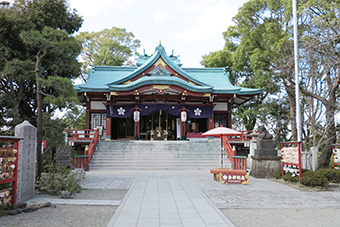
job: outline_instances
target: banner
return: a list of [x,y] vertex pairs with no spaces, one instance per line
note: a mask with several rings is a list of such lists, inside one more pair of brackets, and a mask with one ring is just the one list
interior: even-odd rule
[[141,109],[140,116],[146,116],[154,113],[161,110],[170,114],[176,116],[180,117],[181,110],[184,108],[188,110],[187,115],[188,118],[208,118],[212,116],[213,109],[213,105],[203,105],[199,106],[199,105],[195,106],[191,105],[182,105],[160,104],[137,104],[123,105],[114,104],[110,105],[106,105],[106,117],[124,118],[133,117],[133,113],[136,107],[137,108]]

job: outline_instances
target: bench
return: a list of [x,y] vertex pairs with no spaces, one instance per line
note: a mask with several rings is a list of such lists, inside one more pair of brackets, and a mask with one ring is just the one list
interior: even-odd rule
[[218,181],[222,183],[228,184],[229,183],[240,184],[244,185],[245,184],[249,184],[249,176],[246,171],[247,170],[231,170],[227,168],[218,168],[214,170],[210,170],[210,173],[214,174],[214,180]]

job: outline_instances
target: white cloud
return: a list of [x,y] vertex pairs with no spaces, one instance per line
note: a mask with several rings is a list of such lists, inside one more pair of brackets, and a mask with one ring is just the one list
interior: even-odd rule
[[98,1],[88,0],[69,0],[70,6],[72,8],[73,8],[77,9],[80,15],[87,16],[94,16],[98,15],[110,5],[114,5],[113,9],[118,10],[122,10],[126,7],[131,4],[133,0],[102,0]]
[[[225,1],[220,0],[215,4],[209,6],[204,9],[199,16],[196,21],[196,25],[184,32],[180,33],[176,35],[176,39],[183,41],[189,41],[187,42],[196,41],[203,41],[215,36],[222,36],[222,32],[227,30],[227,29],[232,23],[231,19],[237,12],[238,8],[229,3]],[[192,10],[195,8],[191,8]]]
[[184,12],[185,11],[189,13],[192,13],[199,12],[203,11],[205,7],[203,6],[188,5],[188,6],[184,8]]
[[156,13],[154,17],[154,21],[158,23],[160,23],[168,19],[168,14],[164,13],[166,12],[161,11],[161,12]]

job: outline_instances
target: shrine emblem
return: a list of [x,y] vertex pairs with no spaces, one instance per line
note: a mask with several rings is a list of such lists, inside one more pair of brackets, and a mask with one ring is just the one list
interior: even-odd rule
[[194,111],[195,116],[201,116],[202,110],[198,108],[197,107]]
[[121,107],[118,109],[117,110],[118,114],[121,115],[125,115],[125,109]]

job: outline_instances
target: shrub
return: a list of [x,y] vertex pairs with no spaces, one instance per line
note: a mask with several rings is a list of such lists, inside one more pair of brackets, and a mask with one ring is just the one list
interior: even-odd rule
[[327,179],[330,183],[335,177],[335,173],[331,170],[333,169],[319,169],[315,172],[318,173],[319,173],[327,178]]
[[314,172],[311,171],[304,173],[301,178],[301,184],[305,185],[306,186],[310,186],[314,187],[319,186],[326,187],[327,189],[328,185],[328,181],[327,177],[323,175],[323,174],[319,172]]
[[340,183],[340,169],[334,169],[333,171],[335,176],[334,181],[334,183]]
[[299,177],[298,176],[294,176],[294,178],[290,172],[286,173],[283,177],[284,182],[285,181],[294,182],[298,182],[299,181]]
[[301,173],[302,175],[307,172],[310,172],[312,170],[305,169],[301,169]]
[[338,183],[340,183],[340,170],[338,169],[320,169],[315,172],[317,172],[323,175],[327,178],[329,182]]
[[282,170],[280,169],[276,171],[274,175],[274,178],[277,179],[281,179],[282,177]]
[[36,189],[44,193],[50,194],[53,195],[60,195],[64,192],[70,192],[71,194],[72,195],[79,192],[81,189],[81,187],[78,182],[72,174],[70,174],[71,170],[68,168],[55,163],[51,163],[45,168],[47,169],[47,173],[38,180],[36,182]]

